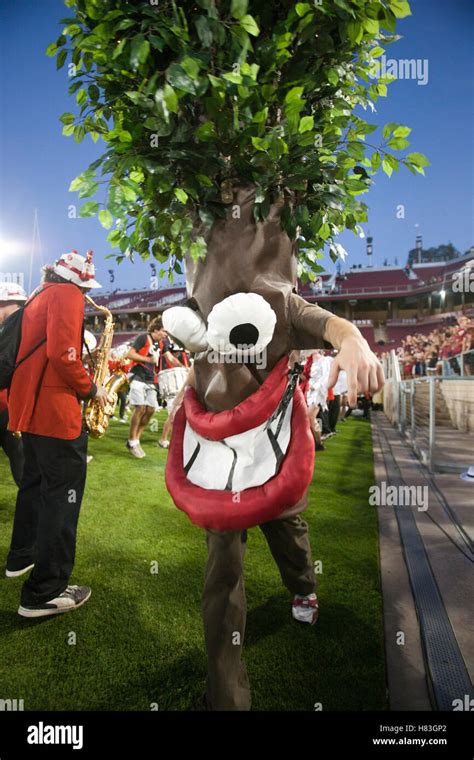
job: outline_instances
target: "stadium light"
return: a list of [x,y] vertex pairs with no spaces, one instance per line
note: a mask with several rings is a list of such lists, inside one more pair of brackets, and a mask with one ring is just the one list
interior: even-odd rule
[[21,241],[16,240],[8,239],[1,237],[0,240],[0,256],[2,259],[6,258],[11,255],[21,253],[27,250],[27,244]]

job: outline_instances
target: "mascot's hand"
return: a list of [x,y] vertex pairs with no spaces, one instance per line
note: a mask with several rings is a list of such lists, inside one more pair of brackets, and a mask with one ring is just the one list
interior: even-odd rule
[[369,347],[368,342],[361,336],[351,335],[344,338],[341,344],[339,352],[332,363],[328,381],[328,388],[332,388],[336,384],[340,370],[345,370],[347,374],[348,402],[351,407],[356,407],[358,392],[374,394],[381,389],[384,384],[384,372],[381,364]]

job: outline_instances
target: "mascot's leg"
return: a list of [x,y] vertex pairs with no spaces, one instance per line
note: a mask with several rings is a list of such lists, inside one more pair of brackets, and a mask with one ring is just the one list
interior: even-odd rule
[[298,515],[268,522],[260,526],[279,569],[283,583],[293,595],[297,594],[304,596],[314,593],[316,589],[316,583],[307,523]]
[[245,666],[241,658],[246,619],[246,603],[243,572],[243,561],[246,545],[246,531],[217,532],[209,530],[207,534],[208,556],[202,602],[204,629],[208,660],[208,674],[206,699],[208,710],[249,710],[251,701],[249,684]]

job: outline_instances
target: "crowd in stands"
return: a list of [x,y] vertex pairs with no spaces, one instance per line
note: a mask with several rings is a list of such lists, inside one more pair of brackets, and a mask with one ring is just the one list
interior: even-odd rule
[[451,376],[456,375],[474,375],[474,320],[466,316],[460,316],[454,320],[454,324],[444,325],[435,329],[428,334],[414,333],[406,336],[397,352],[401,365],[403,377],[407,379],[414,376],[437,375]]

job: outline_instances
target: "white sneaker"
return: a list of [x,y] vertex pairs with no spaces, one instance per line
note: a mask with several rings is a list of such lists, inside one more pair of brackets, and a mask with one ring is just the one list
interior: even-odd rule
[[34,567],[34,563],[33,563],[19,570],[14,571],[6,569],[5,572],[6,577],[12,578],[21,576],[22,575],[26,573]]
[[135,457],[140,459],[145,457],[146,455],[142,448],[141,448],[140,444],[136,444],[132,445],[127,441],[126,446],[130,454]]
[[292,615],[294,619],[300,622],[307,623],[312,625],[315,624],[318,618],[318,601],[315,593],[306,596],[296,595],[293,600],[292,611]]
[[90,587],[73,585],[68,587],[57,597],[44,604],[28,606],[26,605],[19,605],[18,614],[24,617],[33,618],[43,617],[67,612],[78,608],[88,601],[91,595],[91,591]]

